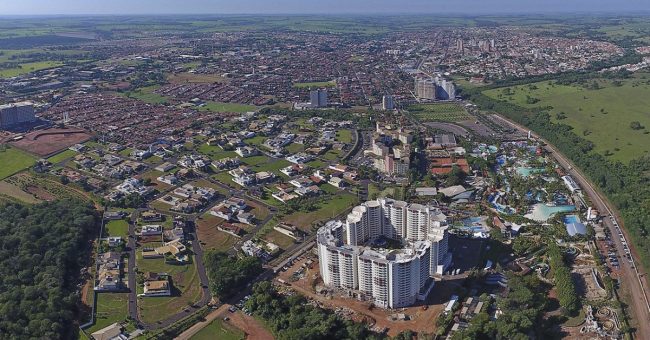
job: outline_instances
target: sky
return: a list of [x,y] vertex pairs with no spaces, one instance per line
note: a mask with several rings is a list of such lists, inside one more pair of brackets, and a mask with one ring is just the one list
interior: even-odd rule
[[401,13],[436,14],[475,14],[520,13],[597,12],[613,13],[650,11],[650,0],[0,0],[0,15],[119,14],[397,14]]

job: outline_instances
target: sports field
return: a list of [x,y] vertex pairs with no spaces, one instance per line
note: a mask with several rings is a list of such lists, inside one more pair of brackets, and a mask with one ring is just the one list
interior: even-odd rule
[[[650,152],[650,80],[650,74],[639,74],[632,78],[621,80],[619,84],[614,81],[600,79],[595,82],[599,85],[594,86],[594,81],[589,81],[584,85],[561,85],[548,81],[531,84],[488,90],[482,93],[495,99],[508,101],[527,108],[540,107],[548,107],[552,120],[572,126],[577,134],[594,143],[596,151],[601,153],[613,160],[627,162]],[[640,126],[632,128],[632,122],[638,122]]]
[[471,119],[471,117],[461,105],[453,103],[437,103],[433,104],[418,104],[410,106],[408,110],[414,117],[423,122],[438,121],[453,122]]

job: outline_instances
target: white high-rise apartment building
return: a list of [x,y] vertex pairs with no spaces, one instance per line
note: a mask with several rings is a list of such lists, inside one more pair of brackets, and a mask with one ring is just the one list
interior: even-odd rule
[[[365,299],[370,299],[378,306],[386,308],[398,308],[412,305],[416,300],[425,298],[434,283],[430,275],[441,274],[451,262],[451,255],[448,251],[446,218],[438,208],[384,198],[366,202],[354,208],[345,221],[331,221],[317,231],[317,242],[321,273],[325,286],[349,291],[352,295]],[[401,241],[403,245],[402,249],[382,249],[380,245],[374,244],[383,237]]]

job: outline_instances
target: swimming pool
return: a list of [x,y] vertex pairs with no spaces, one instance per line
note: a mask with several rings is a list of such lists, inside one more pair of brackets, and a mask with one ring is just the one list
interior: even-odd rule
[[516,167],[516,171],[520,176],[524,177],[528,177],[532,175],[533,174],[544,173],[546,169],[542,168],[538,168],[522,167],[518,167],[517,169]]
[[571,205],[549,206],[543,203],[538,203],[534,205],[531,213],[525,215],[525,217],[539,222],[545,222],[554,215],[558,213],[575,211],[575,206]]

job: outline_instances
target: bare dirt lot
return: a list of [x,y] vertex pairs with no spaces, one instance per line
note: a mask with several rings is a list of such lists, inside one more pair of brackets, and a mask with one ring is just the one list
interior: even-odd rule
[[32,132],[25,135],[23,139],[10,143],[16,147],[26,151],[43,157],[47,156],[76,144],[85,142],[91,138],[91,135],[84,130],[75,128],[66,128],[62,129],[54,128],[53,129],[41,130]]
[[[436,331],[435,322],[440,314],[444,309],[444,305],[448,300],[457,282],[437,282],[426,302],[418,302],[417,306],[392,310],[388,310],[375,307],[371,307],[370,303],[351,298],[334,295],[325,296],[315,292],[316,286],[323,285],[320,278],[317,259],[311,259],[315,262],[301,274],[299,279],[295,280],[295,272],[300,270],[307,259],[303,259],[296,262],[284,272],[280,272],[278,277],[284,280],[293,289],[318,303],[322,307],[334,310],[353,320],[366,323],[371,328],[377,330],[387,329],[388,335],[394,336],[403,331],[410,330],[420,333],[432,334]],[[400,312],[408,316],[408,320],[390,320]]]

